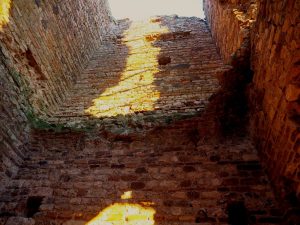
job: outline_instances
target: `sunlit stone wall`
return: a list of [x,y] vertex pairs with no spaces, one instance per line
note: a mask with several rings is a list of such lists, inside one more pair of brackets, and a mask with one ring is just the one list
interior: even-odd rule
[[7,7],[3,10],[0,37],[0,46],[3,53],[7,59],[8,64],[18,73],[28,81],[28,85],[31,91],[29,98],[31,103],[38,114],[49,114],[64,98],[68,89],[76,79],[95,51],[101,44],[104,36],[107,32],[110,26],[111,18],[106,0],[67,0],[63,1],[49,0],[45,1],[39,0],[6,0],[11,7],[7,15]]
[[256,6],[257,8],[256,0],[204,0],[204,8],[206,17],[212,33],[212,35],[219,49],[221,55],[226,62],[230,63],[238,57],[242,60],[250,55],[248,51],[250,44],[250,30],[255,20],[256,16]]
[[0,127],[0,155],[1,159],[0,174],[0,188],[3,188],[9,177],[15,175],[26,153],[26,144],[28,137],[28,125],[30,120],[34,120],[35,114],[48,115],[64,98],[68,89],[92,56],[95,50],[102,44],[102,40],[110,27],[111,19],[106,0],[66,0],[62,1],[50,0],[45,1],[39,0],[0,0]]
[[249,59],[249,68],[254,72],[252,82],[247,89],[250,110],[249,114],[250,122],[249,130],[252,136],[274,186],[281,199],[292,205],[299,204],[300,192],[300,110],[299,104],[300,100],[300,23],[299,19],[300,13],[300,2],[296,0],[285,1],[277,0],[221,0],[205,0],[205,10],[208,22],[215,40],[224,59],[229,63],[240,57],[239,63],[243,61],[243,52],[247,52]]
[[279,0],[260,0],[257,22],[252,34],[252,68],[254,72],[253,84],[250,88],[251,115],[251,131],[271,179],[276,186],[277,190],[282,197],[287,200],[293,205],[297,202],[296,198],[300,199],[300,89],[300,1],[296,0],[283,1]]

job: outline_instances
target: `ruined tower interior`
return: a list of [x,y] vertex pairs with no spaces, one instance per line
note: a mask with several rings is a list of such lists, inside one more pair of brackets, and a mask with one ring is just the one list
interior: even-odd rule
[[296,225],[300,223],[300,0],[203,0],[205,18],[171,15],[155,15],[144,20],[114,19],[108,0],[0,0],[0,216],[0,225],[106,225],[110,224],[155,225],[216,225],[279,224]]

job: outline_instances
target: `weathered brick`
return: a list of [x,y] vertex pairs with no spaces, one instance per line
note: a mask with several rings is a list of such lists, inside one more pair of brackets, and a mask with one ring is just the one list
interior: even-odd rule
[[[44,198],[39,212],[34,215],[35,224],[83,224],[116,203],[137,204],[156,209],[155,222],[159,224],[228,223],[228,216],[224,205],[233,201],[244,201],[252,222],[276,224],[285,210],[272,211],[276,205],[275,197],[260,163],[255,149],[245,133],[232,127],[228,120],[232,117],[246,124],[243,114],[232,114],[235,105],[246,106],[244,95],[246,82],[239,86],[239,81],[245,77],[251,82],[250,59],[254,72],[254,79],[249,87],[250,105],[251,133],[273,182],[294,205],[299,195],[299,141],[297,123],[298,72],[299,60],[294,52],[297,48],[296,14],[290,2],[285,6],[292,12],[287,14],[283,8],[274,13],[272,6],[281,7],[277,1],[261,1],[257,22],[255,1],[239,0],[222,1],[206,0],[205,4],[211,33],[205,22],[197,18],[183,18],[175,16],[160,16],[144,22],[118,21],[109,34],[111,18],[105,1],[67,1],[63,3],[51,1],[33,1],[27,4],[15,0],[10,22],[0,34],[1,56],[0,73],[4,74],[0,90],[4,105],[1,109],[0,146],[3,163],[0,168],[1,181],[6,181],[6,187],[0,187],[0,214],[6,224],[6,218],[27,213],[26,199],[33,196]],[[27,97],[36,111],[48,121],[57,125],[55,132],[46,129],[29,131],[25,103]],[[24,76],[32,89],[29,96],[22,96],[24,86],[9,70],[11,66]],[[112,107],[96,101],[100,94],[105,99],[116,94],[115,99],[124,100],[125,104]],[[127,88],[145,96],[141,102],[130,101],[137,94],[130,94],[122,98],[117,97],[121,93],[127,93]],[[71,128],[61,131],[59,126],[78,123],[74,133]],[[140,107],[154,99],[153,109],[149,110]],[[108,117],[105,112],[115,107],[119,112]],[[95,116],[85,111],[89,107],[99,109]],[[154,79],[149,83],[143,83],[150,73]],[[18,219],[18,224],[32,219]],[[233,129],[235,133],[230,137],[228,129]],[[118,89],[123,81],[126,89]],[[130,86],[131,79],[139,85]],[[86,123],[92,127],[80,127]]]

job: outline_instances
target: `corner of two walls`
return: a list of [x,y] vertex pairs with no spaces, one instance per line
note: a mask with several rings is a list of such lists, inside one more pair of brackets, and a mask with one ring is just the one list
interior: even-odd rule
[[29,101],[38,115],[51,115],[51,113],[64,98],[68,89],[74,82],[91,57],[102,42],[103,35],[108,31],[111,19],[106,0],[92,0],[88,1],[80,0],[73,0],[61,1],[51,0],[47,1],[35,0],[26,1],[20,0],[11,1],[9,20],[8,24],[4,26],[0,36],[1,41],[0,46],[6,58],[8,63],[22,78],[26,80],[31,91],[29,95]]
[[0,179],[7,177],[16,173],[19,164],[23,155],[26,151],[25,146],[28,138],[30,117],[37,116],[45,118],[50,115],[64,99],[70,86],[72,86],[78,76],[103,41],[102,40],[109,31],[112,19],[107,0],[69,0],[63,1],[49,0],[45,1],[37,0],[10,0],[3,3],[10,9],[7,24],[1,24],[0,41],[1,99],[1,107],[0,116],[1,120],[0,153],[2,160],[2,165],[0,173]]
[[223,106],[220,122],[222,131],[226,135],[236,134],[241,134],[245,135],[246,131],[247,115],[248,110],[247,99],[245,92],[246,87],[252,78],[252,72],[250,69],[250,32],[255,20],[256,14],[256,6],[255,1],[235,0],[204,0],[204,9],[206,16],[207,23],[211,30],[213,39],[216,43],[219,52],[225,63],[229,65],[230,70],[218,76],[221,85],[221,89],[218,94],[219,101]]
[[300,1],[296,0],[284,1],[278,0],[205,0],[204,6],[207,20],[221,55],[226,62],[234,67],[246,66],[253,71],[253,77],[251,83],[246,86],[245,92],[247,96],[249,107],[249,132],[255,143],[262,160],[278,195],[284,202],[288,202],[292,205],[299,204],[300,192],[300,68]]
[[250,38],[250,31],[252,26],[255,21],[256,15],[256,6],[257,8],[256,0],[204,0],[204,9],[207,21],[212,33],[212,35],[216,43],[220,53],[226,63],[231,64],[238,60],[240,62],[244,63],[248,63],[247,61],[249,56]]

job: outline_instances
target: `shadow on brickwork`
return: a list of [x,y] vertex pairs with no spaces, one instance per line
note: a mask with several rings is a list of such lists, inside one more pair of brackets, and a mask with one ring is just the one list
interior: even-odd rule
[[[168,125],[175,121],[193,117],[201,117],[207,110],[211,96],[219,90],[219,83],[216,75],[229,70],[220,58],[206,25],[203,20],[196,18],[180,18],[175,16],[157,17],[145,22],[118,21],[118,30],[116,30],[115,38],[109,39],[93,58],[73,89],[67,102],[58,109],[55,116],[48,121],[54,124],[61,124],[66,128],[75,126],[84,128],[88,124],[111,133],[128,135],[154,129],[160,126]],[[207,133],[214,134],[218,131],[215,126],[213,111],[210,117],[206,116],[202,118],[204,123],[200,127],[211,127],[202,130],[202,134]]]
[[[3,216],[32,217],[38,225],[47,221],[51,224],[84,224],[88,221],[94,222],[129,221],[145,220],[159,224],[178,223],[185,224],[219,222],[236,221],[231,224],[252,224],[259,224],[265,221],[280,221],[280,218],[273,214],[277,212],[276,203],[274,199],[266,177],[262,170],[253,147],[249,140],[233,139],[225,143],[203,143],[195,132],[195,118],[174,123],[167,127],[158,128],[148,133],[143,137],[139,136],[123,139],[105,137],[101,131],[91,134],[72,132],[66,133],[44,132],[32,132],[32,137],[29,156],[12,185],[1,195],[3,204],[1,210]],[[28,199],[42,199],[41,205],[28,208]]]
[[[177,224],[211,223],[216,224],[252,224],[277,223],[281,220],[276,214],[278,209],[267,179],[261,167],[254,148],[249,140],[241,138],[235,138],[222,142],[205,142],[208,138],[222,135],[220,118],[216,112],[223,110],[223,103],[215,107],[216,97],[211,97],[220,90],[217,76],[225,73],[228,69],[221,61],[204,22],[195,18],[159,17],[152,20],[153,28],[163,29],[163,33],[153,32],[141,38],[143,46],[149,46],[148,52],[139,54],[140,42],[133,39],[124,39],[124,31],[128,30],[130,23],[124,22],[123,30],[119,30],[111,40],[95,56],[73,89],[73,98],[65,104],[72,108],[62,111],[60,119],[65,118],[72,122],[73,116],[69,113],[89,109],[90,113],[96,109],[96,114],[90,117],[92,123],[105,119],[108,126],[115,123],[126,128],[128,124],[123,125],[123,120],[138,128],[154,123],[153,129],[141,135],[137,133],[127,134],[124,130],[111,132],[100,128],[89,131],[74,132],[70,129],[63,132],[36,130],[32,130],[29,154],[19,173],[10,186],[1,196],[1,218],[4,222],[10,217],[11,222],[31,224],[76,224],[81,225],[99,220],[124,224],[129,221],[147,220],[146,224]],[[142,106],[153,108],[149,110],[128,107],[128,104],[118,106],[126,113],[120,116],[105,117],[97,116],[97,107],[102,107],[102,102],[110,100],[110,94],[119,94],[117,87],[126,88],[126,80],[134,83],[144,82],[143,77],[150,93],[154,93],[150,102],[146,100]],[[151,72],[150,76],[142,70],[136,74],[135,64],[130,62],[129,52],[139,55],[132,62],[142,61]],[[143,123],[135,122],[135,117],[129,113],[133,109],[137,109],[136,116],[142,118]],[[196,21],[196,30],[187,27]],[[165,30],[165,20],[172,24]],[[133,68],[128,70],[128,64]]]
[[246,109],[245,99],[241,93],[244,87],[233,79],[224,81],[225,74],[233,74],[221,59],[207,27],[202,19],[172,16],[166,17],[156,17],[142,23],[133,23],[128,20],[118,21],[118,26],[106,39],[104,43],[91,60],[88,66],[81,74],[65,102],[58,108],[54,114],[45,120],[38,118],[29,118],[34,128],[41,130],[52,130],[56,132],[81,131],[101,130],[121,136],[140,133],[173,123],[173,122],[196,116],[195,131],[202,138],[215,137],[220,137],[235,133],[241,134],[241,128],[237,133],[237,127],[244,123],[244,116]]
[[247,135],[248,123],[248,115],[249,111],[248,100],[246,93],[247,89],[247,85],[251,82],[253,74],[251,70],[248,66],[244,66],[238,61],[237,61],[231,65],[233,65],[232,69],[224,73],[219,76],[219,80],[221,85],[221,89],[214,95],[211,102],[211,106],[215,109],[216,114],[218,117],[218,122],[220,126],[221,131],[224,136],[237,135]]
[[[252,72],[249,68],[249,52],[237,53],[228,67],[223,65],[217,50],[215,44],[211,38],[209,29],[204,21],[199,20],[196,24],[192,24],[198,19],[188,18],[175,18],[172,20],[177,21],[179,26],[173,27],[162,18],[156,20],[171,31],[169,35],[161,35],[152,45],[161,47],[161,53],[158,57],[158,61],[162,60],[160,66],[161,71],[155,75],[157,87],[161,94],[160,98],[157,102],[157,106],[164,105],[168,102],[172,102],[173,106],[170,107],[170,111],[175,110],[177,106],[187,112],[194,112],[198,117],[197,130],[201,137],[206,137],[223,138],[234,135],[241,136],[245,136],[248,120],[247,116],[248,108],[246,93],[247,84],[252,81]],[[170,80],[166,83],[167,89],[162,85],[159,77],[168,76]],[[168,99],[172,91],[176,91],[175,95],[179,100],[175,99]],[[180,101],[185,94],[190,97],[185,101]]]
[[[4,139],[0,139],[1,169],[1,176],[3,171],[14,181],[22,178],[22,174],[25,167],[37,168],[39,170],[47,164],[46,160],[39,161],[37,165],[34,166],[30,163],[35,160],[33,154],[39,157],[44,149],[52,149],[57,141],[57,136],[60,132],[64,135],[65,141],[75,136],[79,140],[74,143],[71,141],[71,147],[69,148],[67,143],[62,144],[68,149],[77,149],[78,150],[83,148],[83,137],[85,132],[90,130],[88,128],[80,129],[82,128],[74,129],[75,133],[71,130],[58,123],[50,123],[43,119],[27,113],[28,96],[23,94],[28,92],[26,84],[22,79],[19,74],[10,71],[11,68],[4,68],[5,62],[0,67],[4,72],[3,91],[3,102],[2,117],[1,123],[3,125],[0,131],[4,131],[2,134]],[[35,185],[30,188],[22,188],[16,187],[12,193],[13,189],[9,180],[3,180],[8,187],[7,190],[1,182],[0,195],[0,224],[31,224],[31,217],[35,216],[40,213],[40,206],[49,193],[47,194],[49,188],[45,191],[40,192],[35,189]],[[117,32],[110,36],[110,41],[114,43],[118,48],[108,47],[110,51],[118,54],[118,59],[115,60],[119,67],[124,68],[126,64],[128,49],[126,45],[121,44],[120,36]],[[35,149],[34,142],[35,134],[43,134],[54,135],[45,146],[40,145]],[[27,145],[28,143],[21,143],[21,136],[30,133],[29,140],[31,146],[23,150],[21,144]],[[20,113],[14,109],[15,105],[12,105],[11,102],[5,102],[11,99],[14,104],[19,101],[20,107]],[[57,149],[54,148],[53,158],[63,150],[63,148]],[[94,82],[88,79],[89,71],[85,75],[84,82]],[[122,29],[126,30],[130,25],[130,22],[126,22]],[[79,90],[83,93],[90,90],[90,86],[86,89]],[[97,65],[93,64],[89,69],[94,70]],[[7,59],[1,54],[1,62]],[[15,143],[19,146],[11,146],[7,143]],[[5,166],[9,166],[6,172]],[[26,219],[18,219],[23,216]],[[111,85],[115,85],[119,82],[116,82]],[[32,129],[29,129],[28,122]],[[103,74],[97,74],[99,77]],[[38,179],[42,178],[37,175]],[[98,81],[95,85],[99,85]],[[118,78],[121,75],[117,74]],[[95,96],[99,94],[98,91]],[[6,97],[9,93],[11,95]],[[16,170],[12,172],[9,170]]]

